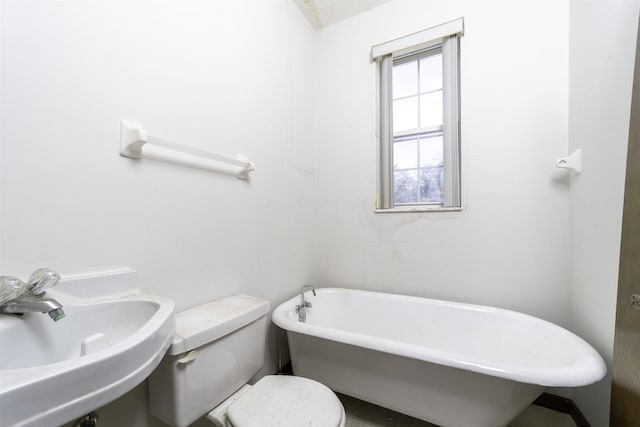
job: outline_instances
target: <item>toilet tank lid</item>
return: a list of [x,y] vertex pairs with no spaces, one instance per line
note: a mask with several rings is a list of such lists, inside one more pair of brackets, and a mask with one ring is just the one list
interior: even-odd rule
[[176,330],[172,344],[168,350],[168,354],[175,355],[190,351],[224,336],[254,321],[268,313],[270,306],[268,301],[245,295],[237,295],[210,302],[176,314]]

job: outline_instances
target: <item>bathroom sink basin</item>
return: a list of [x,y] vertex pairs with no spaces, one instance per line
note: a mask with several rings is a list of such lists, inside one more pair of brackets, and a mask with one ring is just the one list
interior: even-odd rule
[[135,287],[136,273],[130,269],[96,275],[80,276],[61,281],[57,287],[48,291],[47,295],[62,303],[66,316],[57,322],[52,321],[45,313],[27,313],[21,316],[0,314],[0,426],[27,426],[60,425],[80,417],[122,395],[143,381],[156,367],[171,343],[175,329],[174,303],[169,299],[143,294]]

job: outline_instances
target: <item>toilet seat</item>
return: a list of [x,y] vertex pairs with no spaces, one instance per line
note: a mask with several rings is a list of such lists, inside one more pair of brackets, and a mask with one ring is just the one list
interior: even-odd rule
[[233,427],[337,427],[344,426],[344,412],[342,404],[331,390],[322,384],[310,379],[292,376],[278,376],[272,375],[263,377],[228,408],[227,419]]

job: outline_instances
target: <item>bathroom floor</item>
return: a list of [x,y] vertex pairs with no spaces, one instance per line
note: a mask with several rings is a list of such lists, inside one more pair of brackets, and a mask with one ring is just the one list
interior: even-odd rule
[[[346,427],[438,427],[433,424],[411,417],[344,395],[338,395],[344,406],[347,414]],[[575,427],[576,425],[570,415],[548,409],[535,405],[531,405],[520,415],[515,420],[510,423],[508,427]]]

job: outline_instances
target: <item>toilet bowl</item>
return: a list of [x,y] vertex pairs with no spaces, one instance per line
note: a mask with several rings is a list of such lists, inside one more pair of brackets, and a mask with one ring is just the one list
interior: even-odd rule
[[173,427],[185,427],[204,416],[217,427],[345,427],[345,415],[343,407],[333,391],[320,383],[303,377],[270,375],[262,378],[253,385],[246,384],[261,370],[263,363],[269,302],[245,295],[239,295],[207,303],[176,315],[176,333],[172,344],[162,362],[149,378],[150,411],[158,418]]

